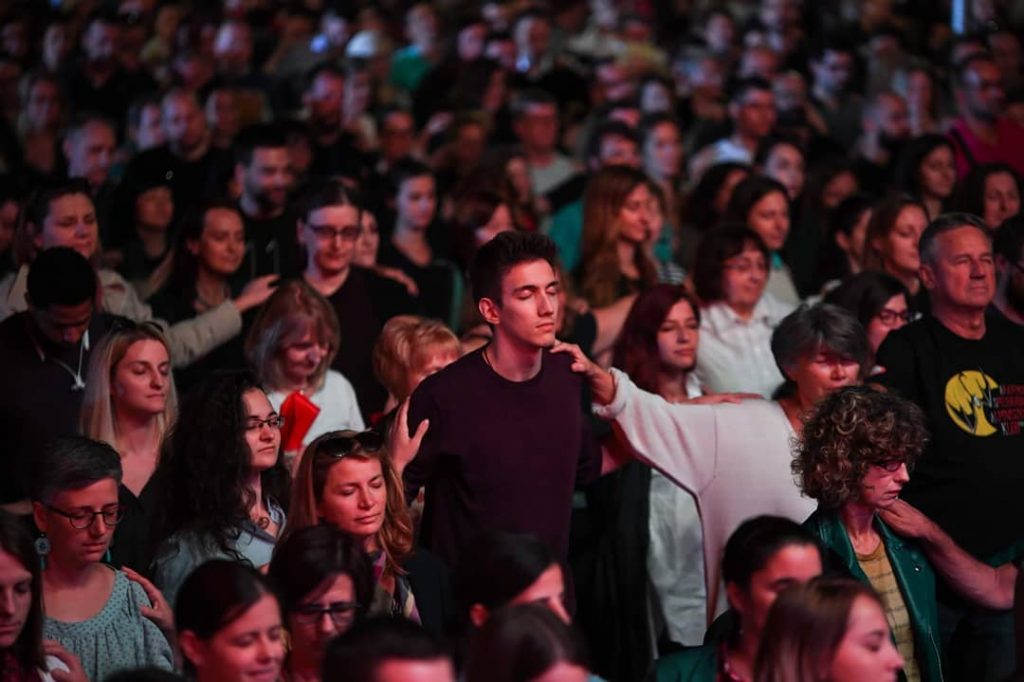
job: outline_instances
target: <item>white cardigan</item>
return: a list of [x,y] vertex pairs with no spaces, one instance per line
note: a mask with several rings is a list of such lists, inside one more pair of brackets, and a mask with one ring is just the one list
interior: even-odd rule
[[703,527],[705,567],[707,578],[708,623],[726,607],[721,581],[721,555],[729,535],[745,520],[763,514],[779,515],[802,523],[816,508],[815,501],[802,496],[791,470],[792,457],[791,444],[796,435],[781,407],[775,402],[752,400],[737,404],[702,405],[669,403],[659,396],[640,390],[622,371],[611,369],[616,385],[616,396],[610,405],[594,407],[599,416],[617,421],[631,445],[641,458],[693,493],[700,511]]

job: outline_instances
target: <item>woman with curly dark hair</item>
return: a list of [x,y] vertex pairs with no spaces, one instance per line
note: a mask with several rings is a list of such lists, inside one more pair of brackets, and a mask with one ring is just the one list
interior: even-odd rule
[[[845,387],[824,398],[804,426],[793,467],[805,495],[818,501],[820,507],[804,524],[825,547],[827,568],[860,580],[880,594],[897,647],[905,661],[907,680],[942,680],[934,568],[962,595],[988,608],[1005,609],[1012,605],[1016,568],[1009,564],[995,569],[981,563],[956,546],[946,534],[914,508],[899,500],[900,491],[909,480],[908,472],[922,452],[928,436],[923,412],[915,404],[888,393],[866,387]],[[894,531],[918,541],[900,538]]]
[[250,371],[214,374],[194,389],[181,406],[178,422],[166,440],[156,475],[164,485],[162,544],[156,557],[153,578],[172,604],[182,582],[195,567],[213,558],[228,558],[259,568],[269,563],[276,538],[284,526],[288,497],[288,477],[280,447],[282,420]]

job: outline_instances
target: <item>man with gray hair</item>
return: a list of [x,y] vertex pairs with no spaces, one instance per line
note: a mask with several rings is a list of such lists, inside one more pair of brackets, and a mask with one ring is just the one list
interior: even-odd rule
[[[891,333],[881,345],[876,362],[885,369],[878,381],[921,406],[928,418],[931,441],[909,485],[904,488],[904,498],[935,521],[972,555],[988,563],[1003,561],[1005,553],[1024,538],[1024,507],[1020,491],[1024,488],[1023,436],[1024,412],[1024,334],[1006,321],[986,313],[996,293],[992,237],[982,220],[972,214],[955,213],[939,216],[923,233],[919,246],[921,258],[920,279],[931,298],[931,314]],[[1003,679],[1013,672],[1013,614],[976,610],[940,588],[940,622],[945,643],[952,646],[955,679]],[[960,649],[953,639],[971,630],[971,649]]]

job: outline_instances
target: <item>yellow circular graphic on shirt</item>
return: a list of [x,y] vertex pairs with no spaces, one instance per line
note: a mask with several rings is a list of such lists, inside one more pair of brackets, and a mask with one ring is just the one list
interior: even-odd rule
[[992,378],[980,371],[969,370],[960,372],[949,379],[945,389],[945,403],[948,414],[956,425],[969,434],[982,437],[991,435],[999,431],[993,424],[992,414],[995,408],[995,395],[998,385]]

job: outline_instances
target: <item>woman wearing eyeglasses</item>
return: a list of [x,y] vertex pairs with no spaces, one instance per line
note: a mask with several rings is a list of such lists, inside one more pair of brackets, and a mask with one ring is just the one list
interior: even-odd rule
[[194,568],[213,558],[227,558],[259,568],[269,563],[274,545],[285,523],[288,493],[288,476],[280,449],[282,420],[250,372],[232,372],[212,375],[193,389],[182,403],[177,423],[167,438],[157,473],[163,487],[162,522],[158,524],[157,538],[164,540],[156,555],[153,578],[172,604],[184,579]]
[[289,534],[316,524],[326,524],[355,539],[372,560],[375,588],[369,610],[371,614],[403,617],[421,623],[439,635],[453,615],[450,583],[445,569],[435,557],[423,550],[413,551],[413,527],[405,501],[401,480],[391,464],[391,458],[380,435],[375,432],[340,431],[326,434],[314,440],[304,452],[293,480],[293,504],[289,521]]
[[914,318],[909,306],[910,295],[905,286],[898,280],[890,275],[876,271],[866,271],[848,277],[825,297],[825,301],[849,310],[865,328],[873,355],[890,332],[902,327]]
[[752,392],[768,397],[783,383],[784,379],[772,355],[771,340],[774,329],[784,317],[793,310],[793,306],[782,302],[766,291],[769,275],[771,254],[760,235],[742,224],[730,223],[718,227],[704,237],[699,248],[693,276],[695,290],[701,302],[701,347],[696,366],[696,374],[702,386],[711,392]]
[[321,679],[323,658],[327,643],[333,637],[346,631],[366,614],[372,600],[374,585],[372,569],[368,558],[355,540],[331,526],[320,525],[306,527],[291,534],[276,547],[269,569],[269,577],[281,602],[285,626],[289,635],[290,649],[281,674],[283,682],[317,682]]
[[[1011,563],[997,568],[982,564],[955,545],[940,529],[898,498],[902,488],[909,480],[908,470],[922,453],[927,436],[923,413],[915,404],[879,390],[865,387],[845,387],[825,397],[805,424],[793,467],[805,496],[818,500],[819,508],[804,524],[819,540],[825,550],[826,571],[847,575],[872,587],[879,595],[897,647],[905,662],[906,680],[942,680],[940,641],[934,570],[939,570],[949,585],[969,599],[989,609],[1011,608],[1017,571]],[[901,535],[920,538],[920,542],[895,535],[894,527]]]
[[89,680],[101,680],[116,670],[151,666],[169,670],[173,667],[173,654],[167,635],[173,635],[173,621],[167,603],[147,581],[135,581],[104,563],[117,524],[124,516],[118,501],[118,489],[122,476],[120,457],[108,444],[80,437],[63,438],[38,457],[32,480],[33,518],[42,535],[35,544],[43,562],[42,587],[44,618],[43,637],[54,640],[78,657]]

